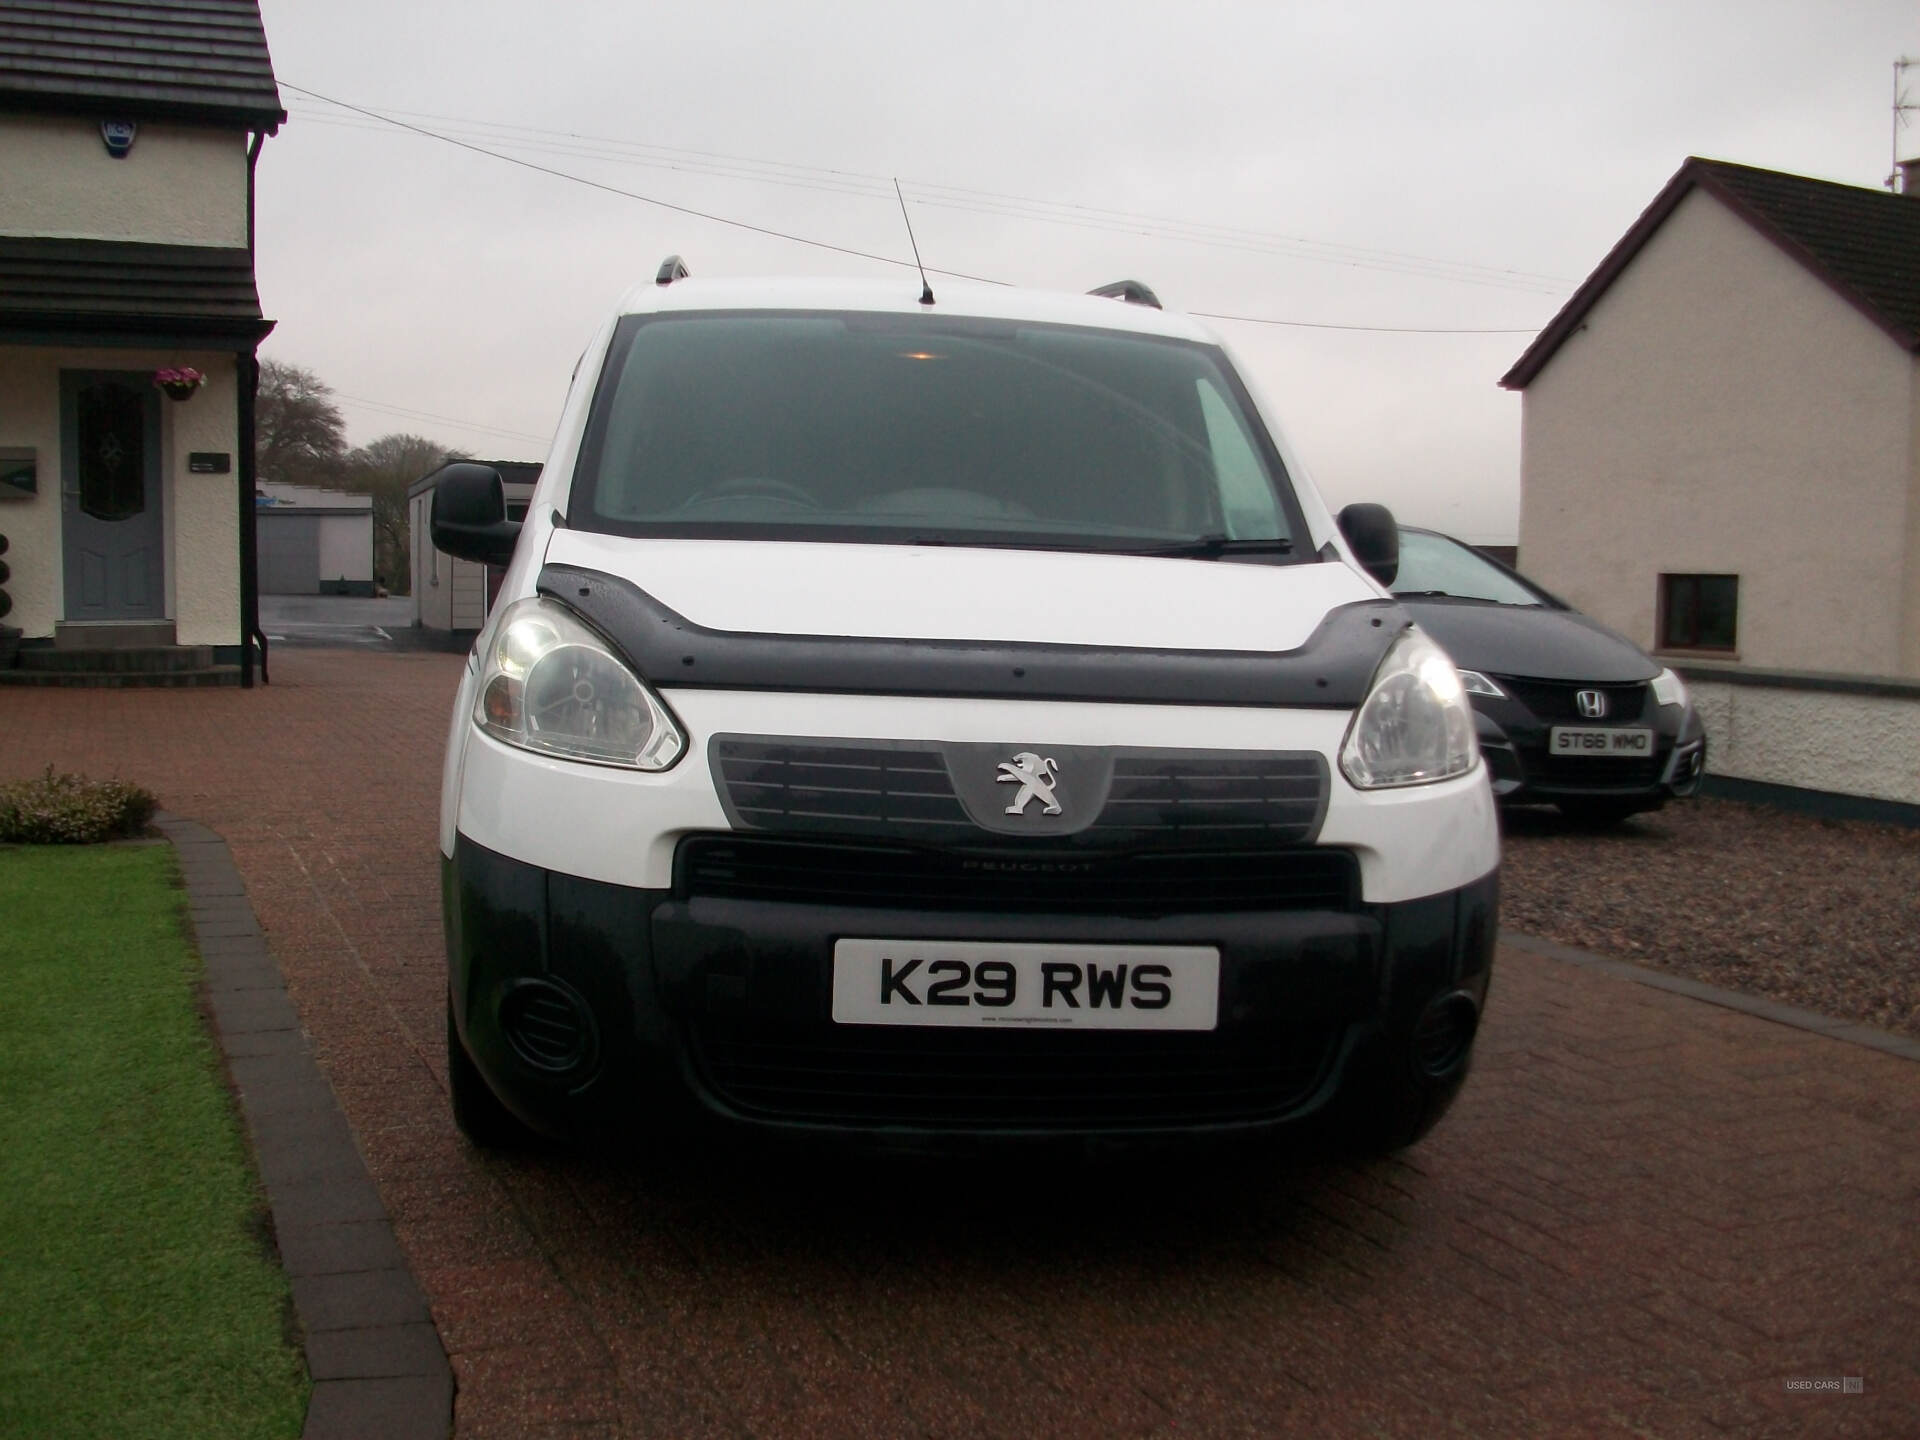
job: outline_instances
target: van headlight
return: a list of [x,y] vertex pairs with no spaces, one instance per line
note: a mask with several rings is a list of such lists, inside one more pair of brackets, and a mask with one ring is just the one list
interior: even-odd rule
[[540,596],[515,602],[498,620],[481,676],[474,718],[481,730],[510,745],[561,758],[659,772],[672,766],[686,749],[685,736],[665,706],[595,632],[565,608]]
[[1411,627],[1395,640],[1375,672],[1369,694],[1355,715],[1341,749],[1340,766],[1347,779],[1359,789],[1373,789],[1430,783],[1468,773],[1477,761],[1474,715],[1458,674],[1448,655],[1417,629]]

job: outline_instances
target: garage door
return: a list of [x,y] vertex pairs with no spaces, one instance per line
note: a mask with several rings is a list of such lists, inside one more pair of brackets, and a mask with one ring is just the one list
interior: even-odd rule
[[319,516],[259,513],[256,519],[259,583],[260,593],[313,595],[319,593]]

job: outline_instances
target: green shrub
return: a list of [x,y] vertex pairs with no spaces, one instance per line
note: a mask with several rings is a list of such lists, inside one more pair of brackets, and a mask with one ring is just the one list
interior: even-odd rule
[[142,833],[157,807],[156,797],[141,787],[120,780],[92,781],[73,773],[56,774],[50,765],[45,774],[35,779],[0,785],[0,842],[39,844],[89,844]]

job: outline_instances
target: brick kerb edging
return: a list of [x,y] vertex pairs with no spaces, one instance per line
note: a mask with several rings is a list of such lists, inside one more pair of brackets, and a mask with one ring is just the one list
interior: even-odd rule
[[162,813],[153,822],[174,848],[187,893],[190,918],[205,968],[203,987],[273,1216],[278,1245],[301,1324],[313,1387],[302,1440],[415,1440],[451,1432],[454,1382],[445,1351],[334,1093],[311,1054],[224,839],[198,822]]
[[1499,944],[1529,953],[1600,971],[1631,982],[1673,993],[1793,1028],[1800,1029],[1912,1061],[1920,1061],[1920,1041],[1758,997],[1751,996],[1547,940],[1503,930],[1499,934]]

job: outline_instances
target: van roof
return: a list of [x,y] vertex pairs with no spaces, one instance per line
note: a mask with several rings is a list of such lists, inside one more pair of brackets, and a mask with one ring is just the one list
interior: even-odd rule
[[838,278],[689,278],[662,285],[651,280],[635,285],[620,302],[621,314],[765,310],[925,313],[1084,326],[1218,344],[1216,335],[1191,317],[1117,299],[1085,294],[1037,290],[945,279],[935,286],[936,304],[921,306],[919,277],[904,271],[899,280],[861,280]]

